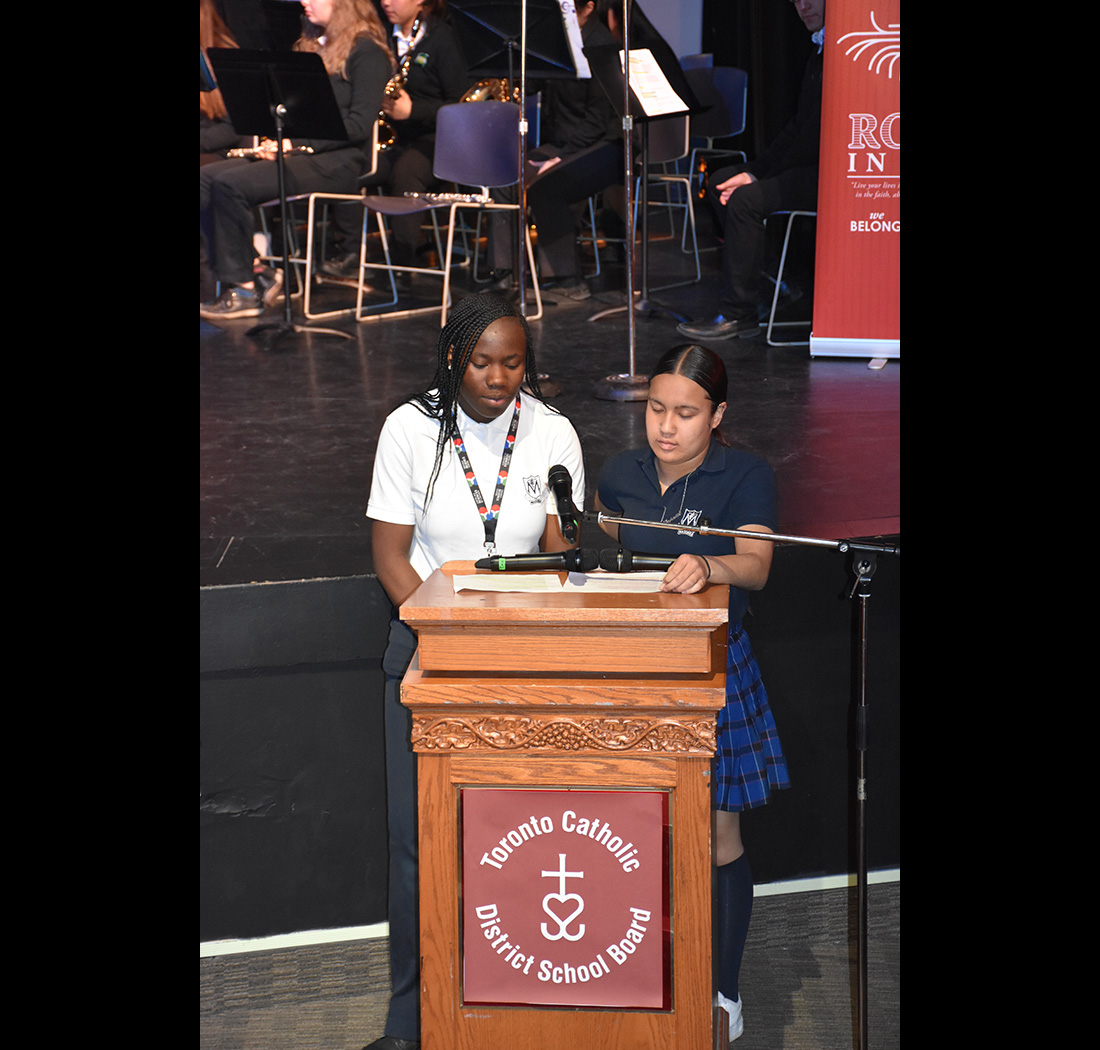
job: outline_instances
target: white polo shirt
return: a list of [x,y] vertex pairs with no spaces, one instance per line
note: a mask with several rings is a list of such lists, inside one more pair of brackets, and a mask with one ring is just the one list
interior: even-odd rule
[[[414,404],[403,404],[386,418],[379,439],[366,515],[372,519],[415,527],[409,561],[423,580],[448,560],[475,560],[485,556],[485,535],[482,521],[454,446],[446,448],[430,502],[425,509],[427,489],[434,465],[440,422],[423,414]],[[574,506],[583,510],[585,490],[583,458],[579,439],[569,419],[522,393],[520,420],[496,530],[495,553],[505,555],[537,552],[548,514],[557,514],[556,503],[546,484],[549,468],[560,463],[570,472]],[[510,408],[488,424],[477,423],[458,408],[458,423],[465,447],[486,504],[491,506],[506,437],[514,414]]]

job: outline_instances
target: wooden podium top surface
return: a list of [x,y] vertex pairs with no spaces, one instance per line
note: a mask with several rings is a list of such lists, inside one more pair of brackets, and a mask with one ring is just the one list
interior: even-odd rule
[[400,618],[413,627],[425,623],[462,622],[482,624],[536,622],[545,626],[613,624],[660,624],[683,627],[716,628],[728,622],[728,589],[725,585],[709,587],[697,594],[584,592],[574,591],[521,592],[463,591],[455,593],[452,576],[477,574],[473,562],[454,561],[434,572],[400,607]]

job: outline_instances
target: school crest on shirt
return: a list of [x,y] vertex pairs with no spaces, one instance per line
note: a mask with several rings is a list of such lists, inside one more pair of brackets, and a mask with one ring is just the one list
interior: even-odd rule
[[544,492],[544,488],[542,478],[536,474],[523,478],[523,486],[526,497],[529,503],[538,504],[543,502]]
[[702,516],[702,510],[685,509],[680,517],[679,524],[690,527],[689,529],[683,529],[677,530],[677,535],[691,536],[695,535],[694,529],[698,527]]

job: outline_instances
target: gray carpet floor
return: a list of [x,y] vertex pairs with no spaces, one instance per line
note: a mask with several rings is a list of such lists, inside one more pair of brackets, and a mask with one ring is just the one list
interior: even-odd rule
[[[381,939],[228,955],[200,960],[200,1050],[356,1050],[382,1033],[388,996],[387,941]],[[857,1046],[857,925],[854,890],[843,889],[757,897],[741,972],[745,1033],[734,1045],[737,1050],[841,1050]],[[868,896],[868,1050],[893,1050],[900,1046],[900,882],[870,886]]]

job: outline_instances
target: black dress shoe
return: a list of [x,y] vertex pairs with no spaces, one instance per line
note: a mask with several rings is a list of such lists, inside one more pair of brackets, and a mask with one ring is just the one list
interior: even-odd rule
[[364,1047],[363,1050],[419,1050],[420,1046],[420,1042],[387,1036],[383,1036]]
[[355,280],[358,276],[360,257],[359,251],[352,253],[348,253],[323,262],[319,270],[324,274],[331,277]]
[[227,289],[215,300],[200,304],[200,316],[210,320],[258,317],[263,313],[264,305],[261,294],[253,290],[248,290],[234,286]]
[[724,340],[736,338],[748,338],[759,335],[760,330],[758,321],[754,319],[731,320],[720,315],[711,322],[697,323],[682,322],[676,327],[679,333],[692,338],[707,340]]

